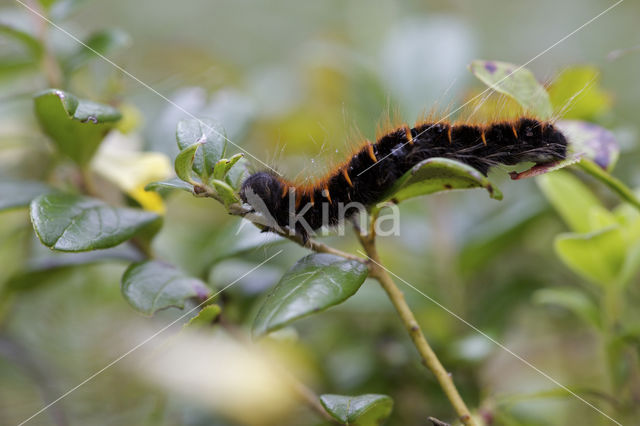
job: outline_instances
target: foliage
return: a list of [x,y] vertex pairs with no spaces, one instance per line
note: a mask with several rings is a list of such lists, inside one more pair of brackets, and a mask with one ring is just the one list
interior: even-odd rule
[[[162,152],[174,152],[172,157],[134,145],[140,113],[118,89],[76,91],[82,78],[101,78],[88,72],[96,53],[109,54],[129,45],[129,36],[116,28],[94,32],[84,39],[88,46],[56,52],[35,34],[1,23],[0,32],[27,51],[24,55],[5,62],[14,68],[39,73],[47,83],[30,92],[33,122],[39,126],[40,141],[47,140],[45,166],[0,182],[0,210],[4,220],[0,253],[10,265],[0,276],[3,320],[10,320],[12,306],[49,291],[45,285],[87,275],[98,261],[117,268],[122,298],[139,314],[164,319],[182,310],[178,319],[186,332],[222,335],[258,351],[269,352],[271,346],[302,354],[307,362],[322,365],[325,381],[311,386],[355,395],[323,394],[317,397],[290,373],[281,374],[324,419],[343,424],[369,426],[391,421],[409,423],[391,410],[403,410],[405,394],[417,392],[434,415],[454,417],[442,394],[446,395],[460,417],[461,408],[450,395],[459,391],[416,373],[415,353],[395,338],[397,318],[388,314],[386,301],[365,280],[384,282],[382,267],[376,269],[374,225],[383,203],[369,211],[369,229],[355,229],[367,258],[346,243],[313,241],[297,249],[298,238],[285,235],[264,237],[260,223],[252,223],[237,193],[250,165],[231,138],[252,132],[247,120],[230,133],[233,123],[209,118],[172,119],[177,145]],[[612,106],[611,96],[597,85],[597,69],[580,66],[563,71],[547,89],[528,70],[506,62],[477,60],[468,67],[487,87],[512,99],[523,111],[545,118],[569,111],[557,125],[570,139],[571,159],[513,174],[514,180],[537,175],[539,189],[571,230],[551,236],[559,267],[550,256],[544,259],[555,274],[549,286],[539,265],[500,260],[521,242],[542,232],[531,223],[554,218],[542,209],[480,226],[471,224],[459,233],[463,252],[484,253],[472,262],[448,259],[447,245],[459,244],[433,230],[443,255],[428,254],[435,273],[425,273],[423,255],[391,242],[381,247],[385,255],[407,257],[401,261],[413,278],[447,284],[440,296],[497,335],[506,337],[512,310],[495,307],[501,304],[559,310],[568,312],[595,334],[606,355],[606,365],[596,366],[607,378],[581,393],[613,398],[617,416],[634,416],[632,393],[637,385],[638,320],[629,297],[640,268],[640,202],[634,192],[612,174],[620,156],[614,133],[593,122],[608,114]],[[529,417],[514,412],[512,402],[490,392],[484,396],[481,369],[491,350],[461,332],[445,313],[420,308],[415,317],[404,298],[385,288],[426,365],[422,327],[471,406],[475,419],[485,412],[513,424],[524,424]],[[492,199],[503,199],[492,175],[489,179],[469,166],[441,157],[421,162],[399,179],[384,199],[398,204],[419,196],[450,190],[484,188]],[[467,270],[480,277],[501,262],[514,278],[471,295],[472,289],[458,285]],[[225,267],[251,272],[265,251],[285,242],[297,258],[265,265],[256,278],[225,274]],[[54,17],[66,17],[81,1],[42,1],[42,11]],[[594,181],[605,185],[620,199],[613,203],[594,190]],[[565,286],[562,274],[572,271],[578,278]],[[413,213],[411,227],[426,221],[421,213]],[[219,211],[227,212],[239,224],[217,218]],[[236,420],[245,418],[231,407],[226,415]],[[391,395],[367,394],[378,387]],[[485,235],[468,231],[475,227],[486,229]],[[558,397],[549,393],[524,400]],[[245,342],[250,327],[255,341]],[[221,205],[215,207],[202,198],[211,198]],[[193,354],[194,365],[200,366],[200,355]],[[279,374],[279,367],[268,368],[270,373]],[[439,270],[438,261],[452,270]],[[172,405],[160,397],[162,408]],[[472,218],[471,208],[460,210]],[[228,281],[239,285],[227,290]]]

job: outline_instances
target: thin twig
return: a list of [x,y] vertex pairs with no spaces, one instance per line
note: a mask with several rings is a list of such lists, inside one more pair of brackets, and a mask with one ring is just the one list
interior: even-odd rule
[[392,302],[422,359],[422,363],[434,374],[445,394],[454,408],[461,422],[467,426],[476,426],[476,421],[471,417],[470,412],[455,385],[450,374],[444,368],[426,339],[413,313],[406,302],[402,292],[382,265],[375,243],[375,228],[374,224],[376,217],[372,216],[368,234],[358,233],[358,237],[369,259],[369,276],[379,282]]

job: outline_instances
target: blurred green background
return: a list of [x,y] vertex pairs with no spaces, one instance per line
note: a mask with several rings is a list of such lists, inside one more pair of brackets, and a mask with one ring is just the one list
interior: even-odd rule
[[[66,1],[51,10],[52,19],[80,39],[106,27],[120,29],[118,46],[107,57],[191,113],[220,120],[232,141],[289,176],[323,173],[325,165],[349,152],[355,128],[371,139],[381,118],[393,110],[410,123],[437,104],[441,110],[453,109],[484,88],[467,70],[468,63],[477,58],[524,63],[611,5],[602,0],[537,1],[345,1],[304,2],[285,0],[259,1]],[[553,237],[567,228],[541,194],[534,180],[510,181],[501,169],[491,175],[506,197],[499,203],[480,191],[445,193],[412,200],[401,205],[401,235],[379,240],[381,255],[390,269],[563,384],[582,389],[607,390],[605,363],[596,332],[566,310],[536,302],[538,290],[558,287],[594,290],[559,261],[553,250]],[[36,240],[25,208],[0,213],[0,285],[5,289],[0,312],[0,424],[17,424],[142,340],[131,330],[157,330],[183,313],[173,308],[143,319],[120,295],[120,277],[132,255],[127,250],[54,255]],[[396,401],[389,425],[422,425],[430,415],[451,421],[452,412],[433,376],[423,368],[389,301],[375,282],[367,282],[355,296],[340,306],[298,322],[283,339],[289,342],[316,392],[345,394],[384,393]],[[605,425],[609,421],[582,402],[558,390],[554,384],[409,288],[402,287],[428,338],[455,379],[467,403],[496,424],[550,425]],[[244,229],[241,242],[234,234],[238,222],[212,201],[177,192],[165,198],[165,222],[153,245],[157,255],[220,289],[279,248],[285,253],[223,294],[225,315],[240,326],[250,325],[265,291],[306,251],[290,243],[269,244],[273,239]],[[638,133],[640,104],[639,51],[617,52],[640,44],[640,3],[627,0],[529,65],[539,80],[549,82],[566,67],[587,64],[600,69],[600,85],[611,96],[612,106],[591,119],[615,132],[623,151],[614,174],[631,187],[640,186]],[[154,385],[118,363],[27,424],[34,425],[234,425],[237,420],[193,400],[189,394]],[[32,94],[50,86],[45,66],[20,65],[23,49],[0,33],[0,179],[43,179],[59,164],[34,120]],[[175,125],[188,115],[99,58],[80,64],[58,82],[78,96],[121,106],[131,130],[114,142],[176,157]],[[45,38],[50,50],[63,57],[79,49],[76,42],[60,31],[47,26],[18,3],[2,0],[0,20]],[[283,424],[300,425],[321,424],[319,417],[298,406]],[[585,180],[608,207],[619,202],[604,186]],[[356,250],[356,239],[348,232],[346,237],[330,237],[326,241],[346,250]],[[605,413],[614,410],[616,395],[591,398]],[[628,304],[638,306],[640,292],[637,279],[629,285]],[[625,374],[638,375],[637,349]],[[98,181],[108,194],[112,183]]]

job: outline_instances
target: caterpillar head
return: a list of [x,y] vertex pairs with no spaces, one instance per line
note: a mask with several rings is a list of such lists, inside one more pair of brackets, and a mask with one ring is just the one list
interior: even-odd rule
[[243,202],[250,204],[257,212],[264,213],[264,206],[270,215],[275,216],[278,211],[281,200],[281,195],[283,191],[283,184],[276,176],[271,173],[262,171],[252,174],[243,182],[240,193]]

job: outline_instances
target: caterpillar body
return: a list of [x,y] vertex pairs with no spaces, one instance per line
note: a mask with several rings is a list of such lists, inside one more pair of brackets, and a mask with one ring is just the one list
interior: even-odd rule
[[[541,164],[561,160],[566,157],[567,141],[563,134],[555,128],[551,122],[528,117],[522,117],[512,121],[497,122],[484,125],[437,123],[421,123],[412,128],[405,124],[384,134],[374,143],[366,141],[347,159],[333,168],[327,175],[310,183],[298,183],[285,179],[270,171],[261,171],[252,174],[243,182],[240,193],[242,199],[255,207],[256,196],[262,201],[263,207],[277,225],[301,234],[305,240],[309,233],[325,225],[333,226],[357,211],[345,211],[344,206],[350,203],[359,203],[366,207],[376,205],[396,180],[418,163],[431,157],[443,157],[459,161],[473,167],[486,175],[493,165],[513,165],[526,161]],[[291,228],[293,216],[301,219]]]

